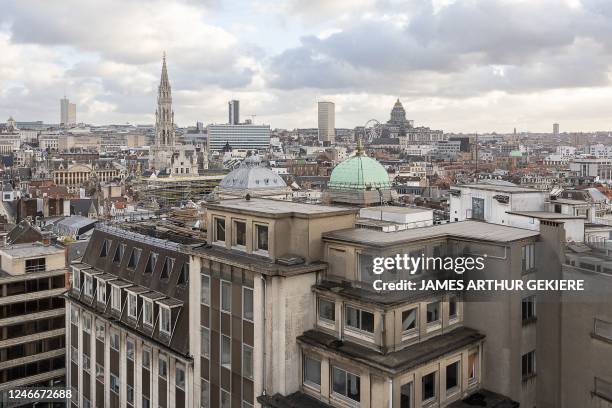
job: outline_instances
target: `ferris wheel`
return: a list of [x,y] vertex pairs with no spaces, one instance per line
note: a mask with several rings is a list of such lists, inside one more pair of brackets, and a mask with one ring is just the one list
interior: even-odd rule
[[375,119],[371,119],[366,122],[364,129],[364,140],[368,145],[374,140],[380,138],[382,134],[383,127],[379,121]]

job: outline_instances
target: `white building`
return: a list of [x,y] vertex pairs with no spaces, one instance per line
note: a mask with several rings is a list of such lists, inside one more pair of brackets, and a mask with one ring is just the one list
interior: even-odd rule
[[207,126],[207,136],[208,134],[207,146],[209,151],[220,151],[228,144],[233,149],[262,150],[267,150],[270,145],[270,125],[240,124],[235,125],[225,124],[212,124]]
[[64,97],[64,98],[60,99],[60,124],[66,126],[72,126],[76,124],[76,104],[70,103],[68,98]]
[[319,101],[318,104],[318,139],[325,144],[330,144],[330,145],[335,143],[335,105],[333,102],[325,101]]

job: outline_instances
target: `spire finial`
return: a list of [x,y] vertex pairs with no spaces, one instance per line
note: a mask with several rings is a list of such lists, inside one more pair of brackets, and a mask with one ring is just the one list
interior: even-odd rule
[[163,54],[163,61],[167,60],[166,59],[166,52],[164,49]]

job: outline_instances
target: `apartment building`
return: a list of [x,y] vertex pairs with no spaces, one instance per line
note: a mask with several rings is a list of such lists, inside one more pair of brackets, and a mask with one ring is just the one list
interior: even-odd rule
[[61,296],[66,290],[66,257],[64,248],[46,243],[37,242],[11,245],[0,248],[0,392],[24,386],[63,387],[65,375],[65,356],[64,301]]

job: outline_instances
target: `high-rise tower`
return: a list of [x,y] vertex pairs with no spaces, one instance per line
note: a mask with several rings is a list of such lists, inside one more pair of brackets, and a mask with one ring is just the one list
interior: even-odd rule
[[175,143],[174,114],[172,107],[171,87],[169,83],[166,62],[166,57],[164,52],[160,83],[158,90],[156,117],[156,125],[155,142],[156,146],[168,146],[173,147]]

